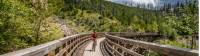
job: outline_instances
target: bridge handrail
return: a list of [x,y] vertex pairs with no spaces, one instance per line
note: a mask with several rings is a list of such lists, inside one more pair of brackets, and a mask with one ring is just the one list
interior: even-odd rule
[[141,33],[129,32],[108,32],[107,34],[118,36],[165,36],[158,33]]
[[141,41],[130,39],[128,39],[116,36],[110,35],[106,33],[107,34],[105,34],[108,40],[113,39],[111,40],[118,41],[118,45],[120,41],[121,42],[128,44],[131,44],[135,46],[139,46],[143,48],[149,49],[156,52],[160,53],[161,52],[168,55],[173,56],[198,56],[198,51],[197,50],[193,50],[184,48],[179,48],[171,46],[166,45],[162,45],[148,42]]
[[169,38],[167,36],[156,33],[142,33],[128,32],[108,32],[107,34],[121,37],[132,39],[144,41],[151,42],[153,42],[154,40],[163,39]]
[[29,56],[36,55],[43,56],[47,54],[53,50],[55,50],[55,49],[60,47],[64,44],[69,40],[74,38],[86,35],[90,34],[88,33],[80,33],[82,34],[77,34],[70,36],[69,36],[56,40],[43,44],[28,48],[16,51],[8,53],[1,55],[0,56]]

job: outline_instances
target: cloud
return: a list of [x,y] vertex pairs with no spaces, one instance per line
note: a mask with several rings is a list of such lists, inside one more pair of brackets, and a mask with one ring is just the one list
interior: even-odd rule
[[111,0],[109,1],[116,2],[131,2],[129,3],[133,2],[131,3],[143,4],[148,5],[149,4],[153,4],[151,5],[156,6],[159,2],[159,0]]
[[[131,1],[131,2],[140,3],[140,4],[145,4],[145,5],[152,4],[155,7],[157,4],[159,0],[129,0],[129,1]],[[128,1],[128,0],[127,0]]]
[[185,2],[187,0],[108,0],[110,1],[118,3],[128,2],[128,3],[141,4],[145,4],[146,7],[148,4],[149,4],[153,6],[154,7],[160,7],[164,6],[165,3],[169,4],[174,5],[178,2]]

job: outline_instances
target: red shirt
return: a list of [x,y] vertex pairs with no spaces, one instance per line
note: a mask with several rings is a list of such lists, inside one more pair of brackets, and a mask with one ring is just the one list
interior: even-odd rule
[[95,40],[97,37],[96,33],[93,33],[91,37],[92,37],[92,40]]

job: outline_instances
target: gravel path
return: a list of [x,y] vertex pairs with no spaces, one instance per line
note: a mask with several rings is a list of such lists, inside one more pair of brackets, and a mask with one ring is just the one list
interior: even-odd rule
[[101,51],[100,48],[100,42],[104,40],[106,38],[98,38],[97,41],[96,49],[94,52],[89,50],[92,50],[92,46],[93,42],[90,42],[86,48],[85,49],[83,56],[103,56]]

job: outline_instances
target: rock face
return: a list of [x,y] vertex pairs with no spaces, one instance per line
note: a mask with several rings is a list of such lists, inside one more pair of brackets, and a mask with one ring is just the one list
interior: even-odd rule
[[64,32],[64,37],[72,35],[78,33],[76,31],[71,28],[67,25],[65,20],[64,19],[60,19],[56,16],[53,16],[54,20],[57,21],[60,25],[61,30]]
[[62,24],[60,26],[61,28],[64,32],[64,37],[69,36],[77,33],[72,29],[73,28],[68,27],[64,20],[60,20],[60,24]]

